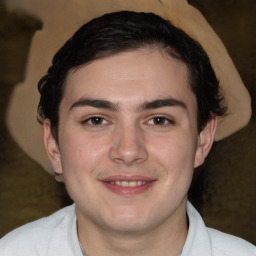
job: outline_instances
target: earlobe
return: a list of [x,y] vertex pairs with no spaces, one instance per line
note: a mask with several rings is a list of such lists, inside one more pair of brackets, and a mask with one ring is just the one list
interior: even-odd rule
[[49,119],[45,119],[44,124],[43,122],[44,132],[44,143],[48,157],[56,174],[62,174],[61,159],[61,157],[58,145],[52,133],[51,127],[51,123]]
[[200,133],[198,137],[198,141],[196,153],[195,157],[195,161],[194,166],[195,168],[200,166],[204,161],[208,154],[211,148],[214,141],[217,125],[217,120],[216,118],[212,118],[207,124],[203,130]]

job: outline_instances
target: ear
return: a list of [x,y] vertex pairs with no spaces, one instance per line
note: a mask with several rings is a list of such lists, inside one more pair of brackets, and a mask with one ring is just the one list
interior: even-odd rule
[[54,170],[55,174],[62,174],[61,156],[57,142],[52,133],[51,127],[51,123],[49,119],[45,119],[43,124],[44,130],[44,143],[47,153],[49,159],[51,163]]
[[211,148],[214,141],[217,125],[217,120],[216,118],[212,118],[207,124],[203,130],[202,130],[198,136],[198,141],[195,158],[194,167],[194,168],[198,167],[203,163],[209,152]]

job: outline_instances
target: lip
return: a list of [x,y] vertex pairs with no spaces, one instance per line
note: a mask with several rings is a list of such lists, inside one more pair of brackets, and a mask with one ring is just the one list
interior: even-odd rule
[[109,176],[100,180],[100,181],[104,182],[119,181],[145,181],[149,182],[155,180],[156,180],[156,179],[140,175],[111,175],[113,176]]
[[[99,180],[107,189],[116,194],[123,196],[131,196],[141,194],[148,190],[149,189],[154,185],[157,180],[153,178],[143,176],[139,175],[112,175],[100,180]],[[142,181],[143,184],[139,183],[141,184],[134,186],[124,186],[118,185],[115,183],[119,181],[122,182],[128,181],[126,182],[130,182],[134,181],[137,182]]]

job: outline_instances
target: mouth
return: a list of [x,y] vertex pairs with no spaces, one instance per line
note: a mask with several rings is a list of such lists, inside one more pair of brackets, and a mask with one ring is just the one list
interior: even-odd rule
[[140,180],[138,181],[110,181],[109,183],[113,185],[125,187],[135,187],[144,185],[148,183],[149,182],[145,181]]
[[152,179],[147,177],[137,176],[130,176],[132,177],[123,176],[117,175],[119,176],[115,176],[109,177],[103,180],[101,180],[101,183],[109,190],[119,195],[126,196],[130,196],[140,194],[151,188],[156,181],[156,179]]

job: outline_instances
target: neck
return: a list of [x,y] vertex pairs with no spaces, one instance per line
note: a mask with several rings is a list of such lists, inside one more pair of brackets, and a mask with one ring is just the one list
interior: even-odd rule
[[176,256],[180,255],[186,239],[188,228],[186,215],[186,211],[178,209],[171,218],[166,219],[158,226],[149,230],[145,230],[140,232],[123,232],[104,229],[101,227],[95,227],[95,223],[93,223],[84,218],[80,218],[79,213],[77,214],[78,224],[78,235],[81,245],[85,252],[86,256],[121,256],[119,255],[126,256],[130,255],[137,256],[145,256],[143,255],[151,256],[160,255]]

